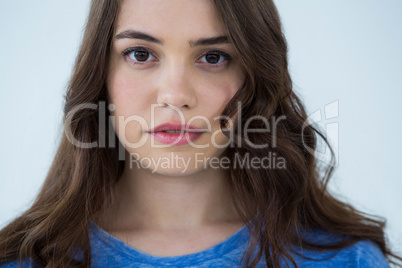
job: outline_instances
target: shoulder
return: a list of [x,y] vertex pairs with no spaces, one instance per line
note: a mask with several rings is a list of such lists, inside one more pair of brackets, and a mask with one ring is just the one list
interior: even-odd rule
[[[31,262],[28,260],[24,260],[21,262],[18,260],[13,260],[15,261],[11,261],[1,264],[0,263],[0,268],[17,268],[21,267],[26,268],[39,268],[40,266],[35,265]],[[21,265],[22,263],[22,267]]]
[[350,247],[345,249],[345,253],[352,252],[352,256],[354,256],[354,261],[357,265],[357,267],[390,267],[386,260],[384,255],[381,250],[377,244],[370,240],[363,240],[365,241],[360,241],[356,243]]
[[304,250],[302,255],[308,258],[301,258],[298,256],[301,267],[320,267],[324,266],[329,267],[362,267],[388,268],[390,267],[384,255],[377,244],[370,240],[364,240],[355,243],[348,247],[338,250],[330,252],[321,252],[309,250]]

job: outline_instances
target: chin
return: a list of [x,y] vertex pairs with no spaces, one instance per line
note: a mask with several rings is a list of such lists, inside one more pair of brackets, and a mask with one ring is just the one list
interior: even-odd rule
[[176,178],[194,175],[195,174],[203,170],[203,167],[196,168],[194,167],[188,167],[187,169],[183,168],[172,168],[168,169],[164,168],[155,169],[151,170],[152,173],[157,174],[164,176],[167,176]]

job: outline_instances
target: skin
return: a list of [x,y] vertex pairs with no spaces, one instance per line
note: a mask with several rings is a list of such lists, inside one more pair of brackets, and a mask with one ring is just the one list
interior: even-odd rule
[[[113,39],[108,80],[109,102],[115,105],[115,109],[110,113],[117,119],[114,125],[117,135],[122,142],[127,141],[133,144],[145,139],[141,146],[131,146],[125,143],[126,159],[131,159],[129,154],[137,154],[136,160],[148,158],[156,160],[170,157],[172,153],[189,163],[187,169],[177,165],[165,168],[152,165],[146,168],[128,164],[127,160],[123,174],[116,187],[114,203],[106,210],[102,227],[127,244],[146,253],[158,256],[171,256],[188,254],[204,250],[225,240],[243,226],[233,205],[227,185],[228,174],[224,169],[212,168],[202,163],[195,164],[195,153],[201,154],[201,159],[221,156],[229,140],[220,132],[219,121],[213,119],[221,114],[226,105],[243,84],[245,75],[235,56],[233,45],[229,43],[191,47],[189,41],[227,35],[220,17],[212,0],[129,0],[122,3],[115,30],[115,36],[127,30],[141,31],[163,41],[163,45],[144,40],[129,38]],[[206,131],[194,144],[199,145],[209,145],[202,148],[189,144],[172,146],[164,148],[154,148],[162,143],[155,141],[147,131],[151,129],[151,120],[155,121],[154,126],[167,122],[188,123],[193,118],[191,124]],[[205,56],[210,50],[221,50],[233,58],[229,61],[220,55],[219,64],[211,64]],[[139,57],[133,52],[123,57],[122,52],[138,46],[148,49],[150,53],[148,58]],[[141,124],[137,121],[123,122],[132,115],[140,116],[146,124]],[[154,110],[155,116],[151,118],[151,104],[159,104]],[[184,118],[184,122],[180,120],[180,113]]]

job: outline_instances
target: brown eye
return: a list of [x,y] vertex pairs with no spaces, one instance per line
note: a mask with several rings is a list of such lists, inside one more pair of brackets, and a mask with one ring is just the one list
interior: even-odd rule
[[211,64],[214,64],[219,63],[219,60],[221,56],[218,54],[208,54],[204,57],[206,57],[206,61]]
[[150,61],[155,59],[151,52],[149,52],[146,48],[140,47],[136,47],[134,48],[130,48],[123,52],[122,54],[127,57],[130,61],[134,61],[136,63],[145,62]]
[[223,65],[225,61],[226,63],[232,60],[232,57],[228,54],[222,51],[216,50],[212,50],[214,51],[209,51],[202,56],[201,59],[202,62],[212,65],[221,65],[221,62]]
[[138,61],[145,61],[147,60],[149,56],[149,52],[143,51],[136,51],[133,53],[133,57]]

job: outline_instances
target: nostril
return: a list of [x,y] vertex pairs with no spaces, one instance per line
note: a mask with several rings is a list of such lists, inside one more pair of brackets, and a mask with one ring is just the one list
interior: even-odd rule
[[170,105],[166,103],[158,103],[158,105],[162,107],[166,107]]

